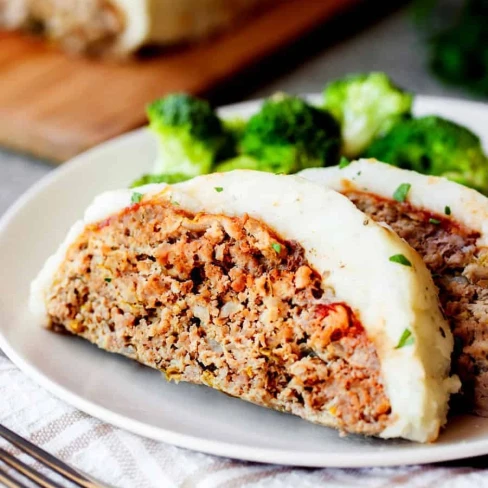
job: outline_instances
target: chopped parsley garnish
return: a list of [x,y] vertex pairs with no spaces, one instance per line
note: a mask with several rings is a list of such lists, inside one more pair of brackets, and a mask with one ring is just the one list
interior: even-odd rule
[[414,344],[414,337],[413,337],[411,332],[409,329],[405,329],[402,334],[398,343],[395,349],[400,349],[400,348]]
[[170,201],[172,205],[178,206],[180,205],[179,202],[176,201],[172,199]]
[[404,202],[411,187],[411,184],[407,183],[401,183],[395,191],[393,195],[393,197],[396,201],[400,202]]
[[111,278],[107,277],[103,280],[105,280],[105,282],[109,283],[113,280]]
[[346,158],[347,157],[342,156],[339,163],[339,169],[342,169],[346,167],[350,164],[351,164],[351,161]]
[[445,207],[444,211],[446,215],[451,215],[451,208],[449,206],[445,206]]
[[131,203],[138,203],[142,200],[143,196],[143,194],[137,192],[133,192],[131,196]]
[[279,254],[281,251],[281,245],[278,243],[274,243],[272,244],[272,248],[273,248],[275,252]]
[[429,223],[436,225],[439,225],[441,223],[440,220],[434,218],[430,218],[429,221]]
[[389,259],[389,261],[396,263],[401,264],[405,266],[412,266],[411,262],[402,254],[398,254],[391,256]]
[[223,187],[214,187],[215,191],[219,193],[223,191]]

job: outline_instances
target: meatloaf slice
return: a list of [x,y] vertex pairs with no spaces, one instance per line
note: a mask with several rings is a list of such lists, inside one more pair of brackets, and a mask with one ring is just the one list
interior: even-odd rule
[[[175,186],[161,185],[106,194],[86,211],[84,222],[78,223],[56,255],[49,260],[33,286],[33,309],[41,310],[49,328],[78,335],[108,351],[122,354],[163,372],[167,379],[207,385],[233,396],[351,433],[407,438],[423,441],[435,439],[446,417],[448,397],[457,384],[448,374],[453,339],[439,309],[434,286],[420,257],[393,233],[373,223],[364,226],[365,216],[343,196],[297,178],[245,171],[202,177]],[[375,287],[361,277],[368,268],[384,267]],[[362,234],[368,255],[356,255],[353,239]],[[317,229],[308,224],[330,211],[325,223]],[[389,260],[390,255],[400,255],[410,263],[410,268]]]
[[377,221],[387,224],[421,254],[439,290],[439,297],[455,338],[452,370],[462,379],[462,393],[452,400],[457,410],[488,416],[488,251],[485,229],[488,212],[488,199],[474,191],[446,180],[421,175],[370,160],[363,160],[352,164],[342,170],[334,168],[302,173],[307,177],[343,192],[357,207]]
[[453,400],[456,407],[462,410],[471,410],[482,416],[488,416],[488,269],[487,265],[488,249],[477,247],[476,243],[480,236],[479,232],[468,229],[445,216],[414,207],[407,202],[399,202],[363,192],[349,191],[344,193],[358,208],[378,221],[387,223],[403,238],[423,256],[425,262],[433,274],[433,278],[439,290],[439,296],[456,341],[453,356],[453,369],[459,376],[463,384],[462,395]]
[[391,409],[382,384],[376,352],[355,315],[346,304],[336,302],[322,287],[320,277],[304,259],[304,251],[298,244],[282,240],[263,224],[251,218],[234,218],[209,214],[191,215],[174,205],[137,205],[105,222],[88,227],[71,247],[49,293],[47,308],[54,328],[61,328],[85,338],[106,350],[126,355],[163,372],[168,379],[206,384],[229,394],[265,406],[305,416],[325,411],[342,426],[352,426],[357,433],[372,434],[384,428],[388,421]]

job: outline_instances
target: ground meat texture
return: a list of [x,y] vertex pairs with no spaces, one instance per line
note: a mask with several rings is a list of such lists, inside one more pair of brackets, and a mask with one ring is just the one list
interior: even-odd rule
[[481,416],[488,416],[488,249],[477,247],[476,243],[480,233],[468,230],[442,215],[434,215],[421,209],[413,208],[410,204],[380,198],[371,194],[348,191],[347,196],[357,207],[377,221],[386,222],[415,249],[421,254],[426,264],[431,271],[435,282],[439,289],[440,300],[451,327],[455,340],[455,347],[453,355],[453,372],[460,376],[463,386],[461,395],[454,397],[452,405],[456,411],[473,412]]
[[172,203],[159,201],[133,205],[118,215],[87,228],[71,247],[55,278],[47,298],[48,312],[54,329],[63,328],[88,340],[109,351],[123,354],[165,373],[168,379],[206,385],[260,405],[295,414],[315,422],[337,427],[347,432],[375,435],[380,433],[391,420],[391,408],[382,383],[377,355],[357,317],[347,305],[336,300],[331,290],[323,288],[320,276],[306,261],[300,245],[282,239],[261,222],[249,217],[233,218],[221,215],[187,213]]

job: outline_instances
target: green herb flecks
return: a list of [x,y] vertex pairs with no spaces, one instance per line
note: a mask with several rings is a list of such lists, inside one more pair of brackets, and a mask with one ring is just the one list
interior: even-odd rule
[[409,191],[411,187],[411,184],[407,183],[401,183],[395,191],[393,195],[393,197],[396,201],[400,202],[404,202],[405,201]]
[[397,254],[390,257],[389,260],[391,262],[397,263],[406,266],[412,266],[411,262],[402,254]]
[[278,243],[274,243],[273,242],[272,247],[277,254],[279,254],[281,251],[281,245]]
[[106,282],[109,283],[113,280],[111,278],[107,277],[103,280]]
[[447,215],[451,215],[451,208],[449,206],[445,206],[444,213]]
[[414,344],[414,337],[413,337],[411,332],[409,329],[405,329],[402,334],[398,343],[395,349],[399,349]]
[[439,225],[441,223],[440,220],[433,218],[429,218],[429,223],[436,225]]
[[133,192],[131,196],[131,203],[136,204],[134,203],[139,203],[142,199],[143,198],[143,194],[137,192]]
[[214,187],[215,191],[218,193],[222,192],[223,191],[223,187]]
[[344,156],[342,156],[339,163],[339,169],[342,169],[346,167],[351,164],[351,161],[347,158]]

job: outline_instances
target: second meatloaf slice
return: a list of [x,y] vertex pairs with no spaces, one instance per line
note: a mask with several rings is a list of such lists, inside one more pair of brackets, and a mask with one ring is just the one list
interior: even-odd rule
[[479,193],[454,182],[401,169],[372,160],[363,160],[351,164],[343,169],[336,168],[311,170],[301,173],[306,177],[342,192],[363,211],[377,221],[385,222],[423,256],[424,261],[433,274],[433,278],[439,289],[440,299],[454,335],[456,343],[453,358],[453,371],[459,375],[463,384],[462,395],[456,397],[455,406],[463,412],[473,412],[481,416],[488,416],[488,199]]

